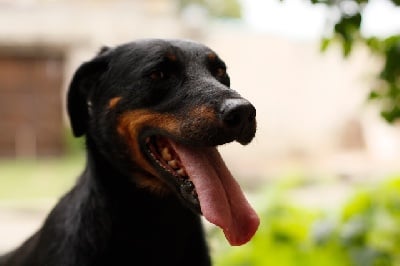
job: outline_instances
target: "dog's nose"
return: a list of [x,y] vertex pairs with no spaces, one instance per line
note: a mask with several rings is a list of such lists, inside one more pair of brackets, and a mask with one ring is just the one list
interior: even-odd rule
[[256,111],[255,107],[249,102],[242,98],[236,98],[232,99],[228,99],[224,101],[220,109],[221,119],[225,126],[235,131],[239,134],[244,131],[249,127],[251,127],[255,124]]

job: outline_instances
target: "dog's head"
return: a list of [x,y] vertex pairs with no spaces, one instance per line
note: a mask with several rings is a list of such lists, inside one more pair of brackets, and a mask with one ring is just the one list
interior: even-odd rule
[[103,48],[94,59],[81,65],[71,83],[68,96],[68,110],[74,135],[90,138],[102,155],[119,171],[130,178],[137,186],[148,188],[155,193],[166,192],[175,193],[189,208],[203,214],[207,219],[223,228],[231,244],[241,244],[247,241],[254,233],[258,225],[258,218],[248,205],[238,185],[231,176],[215,147],[228,142],[237,141],[242,144],[247,144],[253,139],[256,129],[256,110],[250,103],[230,88],[230,82],[225,63],[209,48],[197,43],[187,41],[151,39],[135,42],[112,48]]

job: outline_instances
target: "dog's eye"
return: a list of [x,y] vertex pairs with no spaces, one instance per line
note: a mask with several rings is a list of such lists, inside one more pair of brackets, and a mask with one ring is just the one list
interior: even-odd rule
[[220,82],[229,87],[230,86],[230,82],[229,77],[228,75],[225,67],[217,67],[213,72],[213,74]]
[[165,73],[162,71],[154,71],[150,73],[150,77],[151,79],[156,81],[159,80],[163,79],[165,77]]
[[226,75],[226,69],[221,67],[216,69],[216,74],[215,72],[216,77],[221,78],[225,77]]

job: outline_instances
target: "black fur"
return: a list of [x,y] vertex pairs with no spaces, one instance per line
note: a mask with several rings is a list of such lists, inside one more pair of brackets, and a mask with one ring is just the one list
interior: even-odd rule
[[[143,40],[112,48],[104,47],[94,59],[81,65],[73,77],[68,94],[68,111],[74,136],[86,136],[87,154],[87,163],[84,171],[73,188],[61,199],[48,216],[41,229],[17,249],[0,258],[0,266],[43,266],[160,265],[211,265],[199,214],[179,194],[174,184],[164,172],[152,177],[143,167],[143,162],[132,157],[131,144],[117,131],[121,116],[133,110],[147,110],[160,116],[171,115],[179,119],[179,135],[162,128],[143,127],[138,136],[139,148],[143,152],[145,137],[154,134],[163,134],[187,144],[204,146],[217,145],[236,140],[244,144],[250,142],[255,132],[255,109],[249,103],[246,111],[227,115],[224,109],[232,104],[224,104],[226,99],[244,99],[229,87],[229,78],[225,71],[225,64],[208,48],[197,43],[175,40]],[[214,111],[215,119],[211,121],[203,117],[188,117],[190,111],[204,106]],[[162,172],[157,165],[151,162],[156,172]],[[155,181],[147,185],[146,177]],[[112,106],[110,100],[117,97]],[[144,160],[149,160],[147,155],[143,155]]]

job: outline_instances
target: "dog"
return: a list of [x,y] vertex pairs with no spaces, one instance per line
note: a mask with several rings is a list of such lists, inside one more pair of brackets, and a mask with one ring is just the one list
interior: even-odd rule
[[231,245],[240,245],[249,241],[255,233],[259,224],[259,218],[245,198],[238,184],[233,178],[217,150],[216,146],[235,141],[245,145],[251,142],[256,133],[256,110],[252,104],[230,88],[230,79],[226,71],[226,65],[213,50],[199,43],[184,40],[144,39],[111,48],[105,47],[91,60],[83,63],[74,74],[68,90],[67,108],[74,137],[86,137],[87,162],[85,169],[71,190],[60,200],[49,214],[41,228],[17,249],[3,256],[0,260],[1,266],[60,266],[141,265],[212,265],[201,221],[201,215],[214,224],[220,227]]

